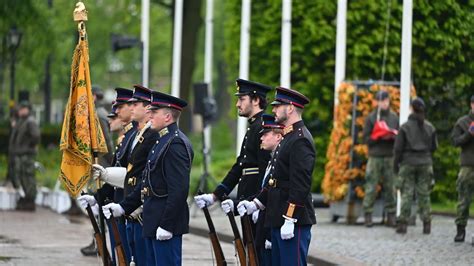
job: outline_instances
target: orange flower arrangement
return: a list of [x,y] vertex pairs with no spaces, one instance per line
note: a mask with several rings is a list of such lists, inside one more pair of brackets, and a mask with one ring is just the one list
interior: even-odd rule
[[[366,89],[358,89],[353,84],[347,83],[342,83],[338,89],[339,93],[339,102],[334,111],[334,123],[326,155],[328,160],[325,166],[325,174],[322,183],[322,191],[326,201],[330,202],[342,200],[346,195],[350,187],[349,182],[355,179],[363,179],[365,176],[365,166],[368,154],[368,145],[362,144],[363,128],[367,116],[376,108],[375,93],[380,90],[385,90],[390,93],[392,111],[399,113],[400,103],[400,93],[399,88],[391,86],[384,86],[375,84]],[[356,92],[358,99],[356,108],[357,114],[355,125],[358,128],[357,141],[354,146],[352,142],[351,130],[353,105],[353,97]],[[362,165],[350,169],[351,155],[351,149],[353,149],[353,155],[363,159]],[[354,188],[355,193],[359,198],[363,198],[365,194],[362,186],[359,185]],[[415,89],[412,86],[411,93],[412,97],[416,95]],[[376,191],[380,191],[379,187]]]

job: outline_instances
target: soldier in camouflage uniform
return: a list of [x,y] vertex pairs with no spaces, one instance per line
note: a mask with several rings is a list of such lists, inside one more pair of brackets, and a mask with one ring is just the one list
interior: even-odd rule
[[474,196],[474,94],[471,98],[471,110],[468,115],[461,117],[456,123],[452,132],[452,141],[455,146],[461,148],[460,165],[461,166],[456,184],[457,186],[458,195],[457,214],[455,222],[457,226],[457,233],[454,239],[455,242],[463,242],[465,238],[465,229],[469,215],[469,210],[470,204]]
[[433,177],[432,154],[437,149],[437,142],[436,131],[433,125],[425,119],[425,106],[424,101],[420,98],[415,98],[411,103],[411,112],[407,122],[402,125],[395,141],[394,150],[394,170],[399,176],[402,201],[401,213],[399,217],[396,232],[404,235],[407,231],[407,223],[410,216],[413,197],[415,190],[418,200],[418,208],[421,220],[423,221],[423,234],[430,234],[431,230],[431,205],[430,200],[431,186]]
[[31,105],[27,102],[21,102],[19,107],[18,114],[19,117],[17,123],[12,132],[11,146],[11,156],[13,156],[14,169],[14,173],[20,182],[25,194],[17,203],[17,210],[34,211],[35,209],[35,200],[37,192],[36,186],[35,171],[34,163],[37,152],[37,147],[40,140],[40,130],[38,125],[34,118],[30,115]]
[[395,215],[396,205],[394,185],[393,164],[393,155],[394,135],[392,134],[375,139],[371,136],[374,126],[377,121],[385,121],[390,129],[398,129],[399,125],[399,118],[394,112],[390,110],[390,101],[388,92],[384,91],[379,91],[376,95],[378,108],[371,113],[366,119],[364,129],[364,140],[368,147],[369,156],[367,166],[365,180],[365,196],[363,201],[363,205],[365,214],[365,224],[368,228],[372,226],[372,216],[373,208],[376,197],[376,187],[379,183],[383,183],[383,196],[385,204],[385,210],[387,213],[387,226],[395,226]]

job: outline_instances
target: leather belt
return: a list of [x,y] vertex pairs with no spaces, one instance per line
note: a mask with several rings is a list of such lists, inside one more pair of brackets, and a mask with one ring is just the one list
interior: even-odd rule
[[246,168],[242,169],[242,176],[247,175],[252,175],[259,174],[259,168],[257,167],[253,167],[251,168]]

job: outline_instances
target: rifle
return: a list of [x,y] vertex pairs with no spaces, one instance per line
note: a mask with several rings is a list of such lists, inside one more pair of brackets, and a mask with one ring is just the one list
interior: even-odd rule
[[[209,235],[218,266],[225,266],[227,265],[222,248],[219,242],[219,240],[216,233],[214,225],[208,210],[207,207],[202,208],[209,228]],[[203,194],[199,192],[198,192],[198,194]]]
[[[103,258],[105,266],[106,265],[112,265],[112,261],[108,252],[107,248],[104,249],[105,240],[103,239],[96,220],[93,213],[90,205],[88,204],[86,208],[87,213],[90,219],[94,232],[94,236],[98,250],[99,255]],[[86,193],[82,192],[81,194],[82,196]]]
[[[239,230],[236,224],[235,219],[233,212],[233,210],[232,210],[227,214],[234,236],[234,245],[237,251],[237,252],[239,259],[241,265],[247,265],[246,260],[246,254],[244,245],[240,236]],[[229,199],[227,196],[224,196],[224,200]]]
[[244,233],[246,241],[247,250],[248,258],[248,265],[251,266],[258,266],[258,258],[253,238],[249,215],[245,214],[242,218],[241,216],[242,224],[243,228],[242,229]]
[[117,262],[119,266],[127,266],[127,264],[125,252],[122,244],[121,241],[117,223],[115,218],[114,218],[112,214],[111,216],[108,220],[111,224],[112,231],[115,242],[115,249],[117,253]]

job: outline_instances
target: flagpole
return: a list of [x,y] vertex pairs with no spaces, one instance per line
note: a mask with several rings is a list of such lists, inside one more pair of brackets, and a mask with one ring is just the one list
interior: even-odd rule
[[[76,4],[76,7],[73,13],[74,21],[78,22],[79,44],[84,41],[87,41],[87,37],[85,23],[88,20],[87,15],[87,11],[83,2],[78,1]],[[105,233],[105,229],[104,216],[101,210],[103,204],[103,200],[101,196],[100,189],[100,181],[97,187],[97,200],[99,207],[99,224],[101,233],[102,241],[102,251],[108,250],[107,249]],[[92,152],[94,163],[98,164],[98,154],[96,150]],[[102,259],[103,265],[108,266],[108,261],[105,255],[105,252],[102,252]],[[95,119],[93,116],[88,119]]]

